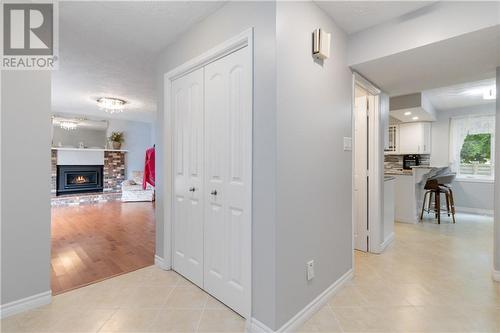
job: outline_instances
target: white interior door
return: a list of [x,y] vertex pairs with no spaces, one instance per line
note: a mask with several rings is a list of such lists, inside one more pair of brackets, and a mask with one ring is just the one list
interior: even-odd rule
[[199,69],[172,82],[172,106],[175,128],[173,135],[174,151],[174,202],[173,236],[173,268],[178,272],[199,286],[203,288],[203,219],[204,211],[203,202],[204,184],[203,179],[204,158],[203,154],[204,126],[204,78],[203,69]]
[[206,189],[205,193],[206,205],[205,223],[204,288],[210,293],[244,317],[250,315],[251,225],[251,194],[252,86],[251,54],[249,48],[246,47],[205,66],[205,121]]
[[368,165],[368,120],[367,116],[368,104],[368,100],[367,96],[355,97],[354,128],[354,142],[355,146],[354,151],[354,213],[354,243],[355,249],[363,251],[368,251]]

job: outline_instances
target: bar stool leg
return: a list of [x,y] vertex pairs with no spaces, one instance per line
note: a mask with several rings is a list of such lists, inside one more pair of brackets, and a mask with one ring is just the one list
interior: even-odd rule
[[450,214],[450,206],[449,193],[447,192],[445,192],[446,205],[447,211],[447,215],[449,218]]
[[429,191],[426,191],[424,195],[423,201],[422,208],[420,216],[420,221],[422,221],[426,203],[426,199],[429,193]]
[[450,202],[451,209],[452,215],[452,219],[454,224],[456,223],[455,218],[455,210],[454,201],[453,192],[451,188],[449,188]]
[[429,196],[428,207],[427,212],[430,212],[431,210],[432,203],[433,199],[433,192],[431,191],[429,192]]
[[438,189],[435,194],[436,198],[435,207],[436,205],[435,210],[438,222],[439,225],[441,221],[440,220],[441,214],[440,210],[441,206],[440,199],[440,193]]

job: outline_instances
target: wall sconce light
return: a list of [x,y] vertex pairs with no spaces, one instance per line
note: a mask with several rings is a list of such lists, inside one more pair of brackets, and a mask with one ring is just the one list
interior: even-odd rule
[[314,57],[321,60],[326,59],[330,57],[330,48],[331,34],[326,32],[321,29],[315,29],[313,32],[313,48],[312,52]]

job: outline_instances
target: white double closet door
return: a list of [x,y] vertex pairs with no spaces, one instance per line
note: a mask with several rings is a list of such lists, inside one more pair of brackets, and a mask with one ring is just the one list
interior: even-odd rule
[[172,106],[174,121],[174,203],[173,226],[173,268],[178,272],[246,318],[250,314],[251,234],[252,93],[252,80],[251,55],[247,46],[203,67],[172,81]]

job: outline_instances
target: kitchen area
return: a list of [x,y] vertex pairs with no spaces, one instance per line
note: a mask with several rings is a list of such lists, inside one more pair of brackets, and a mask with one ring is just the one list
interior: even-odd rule
[[[435,119],[435,110],[422,93],[409,94],[390,98],[390,117],[389,124],[386,134],[386,146],[384,150],[384,187],[385,197],[384,204],[385,220],[390,220],[407,223],[419,223],[425,192],[425,186],[428,179],[450,172],[447,165],[431,165],[432,123]],[[430,202],[425,202],[427,208]]]

